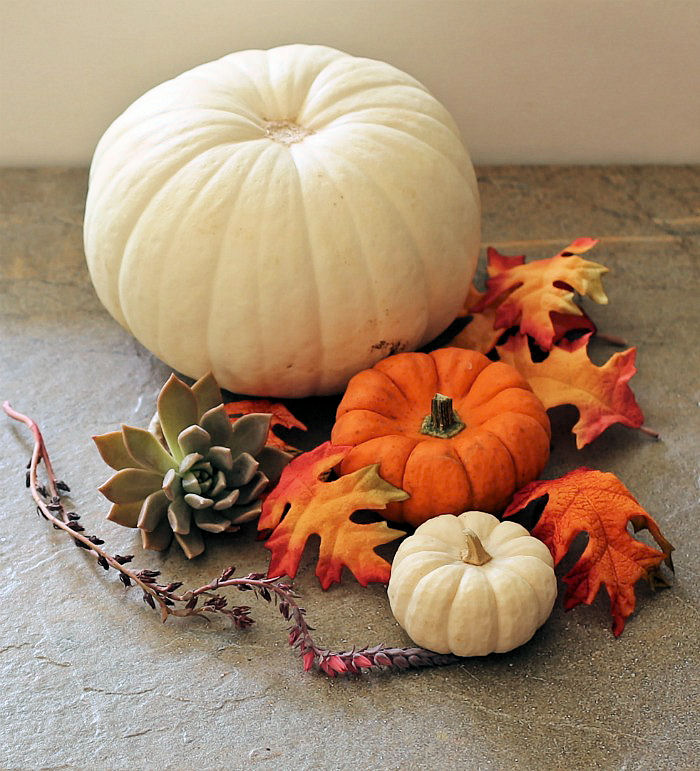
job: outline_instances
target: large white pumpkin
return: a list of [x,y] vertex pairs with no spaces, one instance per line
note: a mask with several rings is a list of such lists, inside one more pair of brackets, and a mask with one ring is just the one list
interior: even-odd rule
[[352,56],[323,46],[292,45],[272,49],[237,52],[189,71],[147,92],[114,121],[97,146],[91,167],[84,228],[85,251],[93,283],[107,310],[152,352],[180,372],[195,377],[211,370],[222,386],[240,393],[296,397],[340,391],[352,375],[392,352],[413,349],[432,339],[453,320],[464,300],[478,257],[480,212],[474,171],[455,124],[444,107],[415,79],[386,63]]

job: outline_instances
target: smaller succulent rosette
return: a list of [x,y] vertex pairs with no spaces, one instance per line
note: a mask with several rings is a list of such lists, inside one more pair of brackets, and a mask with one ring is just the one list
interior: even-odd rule
[[172,374],[158,396],[157,413],[149,430],[123,425],[121,430],[93,437],[103,460],[118,472],[98,489],[113,504],[107,518],[123,526],[140,528],[144,549],[166,550],[174,536],[189,559],[201,554],[205,547],[201,531],[216,533],[236,531],[242,523],[255,519],[261,512],[260,495],[276,480],[292,456],[280,450],[266,445],[272,415],[259,413],[245,415],[232,424],[225,411],[220,389],[210,373],[190,387]]

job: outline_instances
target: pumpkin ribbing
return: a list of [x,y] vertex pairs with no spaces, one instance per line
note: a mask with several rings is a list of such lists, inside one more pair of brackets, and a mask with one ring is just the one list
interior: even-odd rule
[[178,371],[196,378],[210,369],[222,385],[233,392],[278,397],[338,393],[353,374],[377,361],[388,349],[413,350],[438,335],[453,319],[464,302],[463,290],[473,275],[480,242],[478,190],[471,163],[448,112],[416,80],[385,63],[354,57],[323,46],[291,45],[264,51],[242,51],[202,65],[152,89],[118,117],[99,142],[91,168],[84,224],[85,255],[98,296],[113,316],[152,352]]
[[424,523],[400,545],[393,560],[388,592],[392,613],[415,643],[441,653],[451,652],[461,656],[486,655],[493,652],[506,652],[526,642],[550,615],[557,593],[557,583],[551,554],[545,544],[530,535],[525,528],[511,521],[502,522],[485,512],[471,511],[457,516],[443,515]]

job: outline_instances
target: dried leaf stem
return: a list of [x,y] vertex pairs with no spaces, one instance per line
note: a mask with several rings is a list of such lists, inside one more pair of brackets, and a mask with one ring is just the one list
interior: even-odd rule
[[[144,569],[138,571],[127,566],[133,559],[133,555],[112,555],[102,548],[104,541],[93,535],[86,535],[79,516],[64,507],[62,492],[70,492],[68,485],[56,478],[40,429],[34,420],[16,411],[5,401],[2,408],[8,416],[26,425],[34,435],[34,446],[26,474],[26,483],[35,502],[38,514],[71,537],[75,544],[91,554],[104,570],[115,569],[125,587],[138,586],[146,603],[153,609],[159,609],[163,623],[171,616],[182,617],[217,613],[226,617],[238,628],[244,629],[254,623],[248,605],[229,606],[228,601],[218,590],[235,587],[238,591],[252,591],[256,597],[270,603],[274,602],[288,624],[289,644],[298,650],[306,672],[315,666],[329,677],[361,673],[364,669],[382,668],[394,671],[459,663],[463,660],[451,654],[439,654],[419,647],[395,648],[379,645],[341,652],[335,652],[318,646],[311,633],[313,629],[306,620],[306,611],[299,603],[300,596],[289,582],[280,577],[265,577],[265,573],[254,573],[241,577],[234,577],[235,567],[227,567],[218,578],[198,588],[179,593],[182,582],[157,583],[159,571]],[[47,479],[47,488],[38,482],[38,467],[42,461]]]

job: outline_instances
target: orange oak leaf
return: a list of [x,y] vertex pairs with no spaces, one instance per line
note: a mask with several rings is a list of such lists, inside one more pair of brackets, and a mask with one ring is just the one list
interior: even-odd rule
[[497,330],[495,326],[495,318],[496,312],[494,308],[487,308],[481,312],[473,312],[472,308],[482,299],[485,293],[479,291],[472,282],[463,308],[456,318],[469,318],[468,322],[450,341],[445,343],[443,347],[457,347],[479,351],[485,354],[492,350],[502,333],[502,330]]
[[352,448],[334,446],[328,441],[318,447],[295,458],[285,467],[278,484],[264,502],[258,525],[260,531],[274,530],[264,545],[271,553],[268,576],[284,575],[295,576],[308,538],[315,533],[321,539],[316,574],[324,590],[340,580],[344,565],[350,570],[362,586],[372,582],[388,583],[391,566],[375,552],[375,548],[405,535],[403,531],[389,528],[385,521],[361,525],[349,519],[355,511],[384,509],[389,502],[408,499],[408,494],[383,480],[377,472],[378,464],[365,467],[333,481],[324,481],[332,469],[338,465]]
[[272,428],[277,425],[288,429],[296,428],[307,432],[307,426],[297,419],[293,415],[284,405],[260,398],[259,400],[244,400],[229,402],[224,405],[228,417],[233,422],[245,414],[254,413],[264,413],[272,415],[267,445],[289,451],[298,452],[298,449],[288,444],[273,432]]
[[[671,555],[673,547],[662,534],[657,524],[615,475],[580,467],[558,479],[532,482],[518,492],[503,516],[513,516],[529,504],[544,496],[548,496],[545,507],[532,533],[549,547],[556,565],[564,557],[576,536],[582,532],[588,533],[588,543],[580,558],[563,579],[567,586],[563,606],[568,610],[582,603],[590,605],[604,583],[610,599],[614,635],[619,636],[623,631],[626,619],[633,613],[636,603],[634,587],[638,580],[645,577],[653,587],[668,584],[661,575],[660,566],[663,561],[673,570]],[[626,528],[629,522],[636,531],[647,529],[661,549],[655,549],[632,537]]]
[[[445,343],[445,347],[458,347],[478,351],[487,355],[493,349],[504,335],[505,330],[496,328],[496,307],[487,307],[483,311],[469,314],[469,320],[462,330],[455,335],[449,342]],[[590,335],[584,334],[589,332],[595,334],[597,330],[592,320],[584,313],[580,316],[552,312],[551,319],[555,333],[554,344],[569,350],[573,350],[586,344]],[[579,334],[571,340],[567,335],[574,332]]]
[[471,315],[474,306],[481,301],[485,293],[478,290],[472,282],[469,287],[469,291],[461,311],[458,313],[456,318],[463,318]]
[[644,421],[644,416],[627,382],[636,372],[635,361],[636,349],[632,348],[615,354],[603,365],[599,367],[593,364],[588,357],[586,344],[590,334],[565,348],[556,345],[542,362],[533,362],[527,338],[524,334],[516,334],[496,349],[500,359],[514,367],[525,377],[535,393],[543,403],[546,409],[565,404],[575,405],[579,412],[579,419],[572,429],[576,437],[577,448],[581,449],[596,438],[611,425],[618,422],[633,428],[640,428]]
[[458,347],[478,351],[485,354],[492,350],[504,332],[494,327],[496,312],[494,308],[488,308],[479,313],[470,314],[471,318],[461,331],[456,334],[450,341],[445,343],[443,347]]
[[488,249],[488,269],[487,291],[471,308],[472,312],[479,313],[490,307],[495,307],[495,328],[503,329],[519,325],[521,332],[532,336],[541,348],[549,351],[558,335],[552,315],[583,316],[583,311],[574,301],[575,291],[601,304],[609,302],[602,286],[601,277],[609,270],[598,263],[583,259],[579,255],[585,253],[597,243],[596,239],[582,238],[576,240],[554,257],[525,264],[523,256],[509,257],[500,254],[493,248]]

